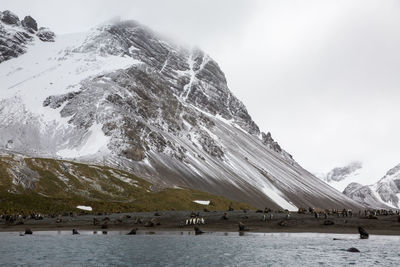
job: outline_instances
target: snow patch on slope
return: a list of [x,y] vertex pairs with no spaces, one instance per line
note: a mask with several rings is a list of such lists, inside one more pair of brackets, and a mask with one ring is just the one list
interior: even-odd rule
[[95,154],[101,152],[105,154],[109,151],[107,147],[110,137],[106,136],[102,130],[102,124],[94,123],[89,129],[87,133],[88,136],[86,140],[80,147],[68,149],[64,149],[57,152],[58,156],[66,158],[74,158],[87,156]]

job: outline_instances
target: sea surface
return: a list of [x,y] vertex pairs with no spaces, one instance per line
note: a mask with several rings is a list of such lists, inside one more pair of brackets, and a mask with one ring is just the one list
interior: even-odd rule
[[[111,231],[107,233],[97,232],[81,231],[79,235],[72,235],[70,231],[44,231],[34,233],[30,236],[20,236],[18,232],[6,232],[0,233],[0,266],[150,266],[300,266],[400,266],[400,236],[372,236],[367,240],[360,240],[357,235],[339,234],[292,233],[247,233],[241,236],[237,233],[209,233],[197,236],[190,232],[144,232],[138,231],[138,235],[126,235],[126,232]],[[345,250],[354,246],[362,252],[352,253]],[[338,237],[345,240],[332,240]]]

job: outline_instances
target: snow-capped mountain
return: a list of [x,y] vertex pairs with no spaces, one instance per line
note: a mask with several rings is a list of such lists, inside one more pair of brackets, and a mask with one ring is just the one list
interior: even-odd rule
[[327,173],[322,174],[316,174],[316,176],[330,185],[339,191],[343,191],[349,183],[353,183],[356,181],[361,179],[359,178],[364,176],[362,162],[354,161],[342,167],[336,167]]
[[373,208],[393,208],[400,209],[400,164],[393,168],[388,171],[385,176],[381,178],[378,182],[372,185],[363,185],[355,183],[349,184],[346,188],[343,193],[363,205]]
[[[305,170],[267,133],[261,132],[248,113],[245,106],[228,89],[225,75],[211,57],[197,48],[190,49],[176,45],[135,21],[126,21],[102,25],[88,32],[56,36],[46,29],[37,30],[28,27],[26,22],[9,23],[3,19],[10,12],[3,12],[0,24],[1,35],[8,48],[19,47],[18,53],[10,54],[7,49],[0,50],[0,57],[3,61],[0,65],[0,148],[37,157],[46,157],[89,162],[126,170],[160,185],[168,187],[189,187],[228,197],[234,200],[246,202],[258,207],[282,208],[296,211],[298,207],[360,207],[357,203],[340,193]],[[27,38],[19,38],[20,33]]]

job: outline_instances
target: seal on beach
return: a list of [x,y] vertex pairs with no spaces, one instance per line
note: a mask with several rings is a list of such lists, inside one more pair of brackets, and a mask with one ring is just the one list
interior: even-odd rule
[[76,229],[72,229],[72,234],[75,235],[79,235],[79,233]]
[[136,228],[132,229],[129,233],[126,234],[129,235],[136,235],[137,229],[138,228]]
[[26,228],[25,231],[25,235],[32,235],[33,233],[31,229],[30,228]]
[[101,226],[102,229],[107,229],[108,227],[107,221],[105,221]]
[[233,206],[232,208],[232,203],[231,203],[228,208],[228,211],[234,211]]
[[355,253],[359,252],[357,253],[361,252],[356,248],[352,247],[348,249],[345,251],[350,252],[357,252]]
[[157,220],[154,218],[152,219],[151,220],[146,222],[144,226],[147,227],[154,227],[156,225],[160,225],[159,221],[158,223]]
[[249,231],[248,230],[242,222],[239,222],[238,224],[239,232],[245,231]]
[[335,223],[333,221],[329,220],[325,220],[324,223],[324,225],[334,225]]
[[195,235],[200,235],[204,233],[203,230],[202,232],[198,226],[194,226]]
[[278,225],[283,227],[288,225],[287,221],[283,220],[283,221],[278,222]]
[[369,234],[368,233],[363,227],[359,226],[358,229],[360,235],[360,239],[367,239],[369,238]]

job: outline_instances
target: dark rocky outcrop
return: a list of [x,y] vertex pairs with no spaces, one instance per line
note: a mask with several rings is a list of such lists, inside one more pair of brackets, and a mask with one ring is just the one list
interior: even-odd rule
[[79,233],[76,229],[72,229],[72,235],[79,235]]
[[348,252],[356,252],[354,253],[361,252],[356,248],[352,247],[346,250]]
[[266,135],[263,131],[262,136],[262,142],[266,145],[268,145],[277,152],[281,153],[282,149],[278,143],[273,139],[270,132],[269,131]]
[[[48,29],[43,27],[38,30],[38,26],[36,20],[30,16],[26,16],[21,22],[15,14],[7,10],[0,13],[0,63],[9,59],[17,57],[27,51],[27,45],[34,40],[34,34],[36,33],[40,40],[45,41],[54,41],[55,34]],[[4,27],[4,24],[8,25],[12,25],[12,27]]]
[[38,26],[36,20],[34,19],[30,16],[25,16],[21,23],[23,27],[27,28],[32,33],[38,30]]
[[20,23],[20,21],[17,15],[8,10],[7,10],[0,13],[0,20],[5,23],[11,25],[17,25],[17,27]]
[[53,33],[50,29],[43,27],[41,27],[36,34],[41,41],[48,42],[54,42],[55,40],[55,36],[54,31]]
[[25,231],[25,235],[32,235],[33,233],[31,229],[30,228],[26,228]]

